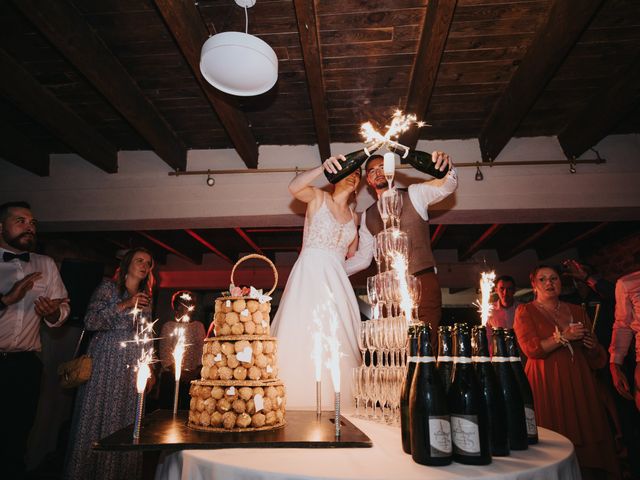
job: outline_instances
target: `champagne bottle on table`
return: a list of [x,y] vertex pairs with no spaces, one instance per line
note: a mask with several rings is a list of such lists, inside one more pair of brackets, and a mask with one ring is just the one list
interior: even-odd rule
[[411,446],[411,454],[414,461],[424,465],[439,466],[451,464],[452,458],[452,449],[450,419],[446,395],[436,366],[430,339],[429,327],[422,325],[417,327],[419,344],[419,353],[411,386],[409,408],[411,426],[410,430]]
[[505,409],[505,404],[503,394],[497,379],[489,354],[488,344],[485,326],[475,326],[472,331],[472,350],[475,369],[483,396],[483,399],[487,409],[490,430],[491,446],[492,456],[505,456],[509,455],[509,442],[507,421],[504,415]]
[[448,393],[453,377],[453,362],[452,351],[451,326],[438,326],[438,346],[437,367],[443,382],[446,394]]
[[503,328],[493,328],[492,332],[493,350],[492,362],[505,400],[505,413],[507,420],[509,435],[509,442],[511,450],[524,450],[528,448],[528,439],[523,398],[514,372],[508,357],[505,340],[505,332]]
[[459,323],[454,326],[453,334],[454,358],[454,377],[448,396],[451,420],[453,451],[453,460],[462,464],[484,465],[492,462],[490,434],[487,411],[471,358],[471,344],[470,331],[468,325]]
[[388,149],[393,152],[398,154],[401,158],[403,160],[409,163],[415,169],[439,179],[445,177],[449,170],[448,166],[442,171],[435,168],[435,163],[432,159],[431,154],[418,150],[409,150],[407,155],[407,150],[401,147],[396,147],[392,145],[388,145]]
[[334,184],[345,178],[362,166],[371,155],[380,148],[381,144],[379,143],[374,143],[360,150],[349,153],[345,155],[345,160],[338,160],[343,168],[335,173],[332,173],[325,170],[324,171],[325,176],[330,183]]
[[538,443],[538,432],[535,414],[533,395],[531,387],[523,367],[519,347],[513,329],[506,329],[505,334],[505,338],[508,356],[519,386],[524,405],[528,439],[529,445]]
[[416,326],[412,325],[408,327],[408,345],[407,370],[404,382],[402,386],[400,404],[401,426],[401,434],[403,451],[408,454],[411,454],[410,423],[409,408],[409,403],[411,386],[416,365],[416,359],[418,352],[418,340],[416,332]]

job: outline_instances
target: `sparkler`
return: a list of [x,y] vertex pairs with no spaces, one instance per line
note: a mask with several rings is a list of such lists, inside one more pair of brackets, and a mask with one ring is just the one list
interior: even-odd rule
[[311,355],[314,362],[315,369],[316,389],[316,412],[317,416],[321,416],[321,381],[322,359],[322,352],[323,348],[322,343],[322,324],[319,317],[314,310],[313,320],[314,324],[314,330],[312,334],[313,344]]
[[175,379],[174,399],[173,412],[174,418],[177,414],[179,395],[181,371],[185,352],[187,344],[185,338],[185,327],[180,324],[190,322],[190,315],[195,308],[191,294],[186,291],[175,293],[173,300],[175,300],[176,295],[179,293],[178,300],[179,307],[176,309],[174,301],[172,301],[175,311],[178,312],[181,305],[186,311],[182,316],[175,318],[178,324],[171,336],[176,336],[176,343],[173,351]]
[[478,311],[481,315],[481,324],[486,327],[491,311],[493,310],[493,306],[490,301],[490,296],[493,289],[496,276],[494,271],[489,272],[481,272],[480,288],[481,292],[481,300],[474,303],[478,307]]
[[[335,424],[335,436],[340,437],[340,384],[341,380],[340,369],[340,343],[337,337],[338,321],[336,312],[334,308],[327,308],[329,315],[329,334],[324,336],[329,353],[326,365],[330,372],[335,394],[334,400]],[[333,303],[333,296],[329,290],[330,297]]]
[[426,122],[417,121],[416,116],[412,114],[405,114],[400,110],[396,110],[393,115],[390,125],[385,125],[387,131],[383,134],[377,131],[369,121],[361,125],[360,133],[365,139],[365,143],[380,143],[388,148],[391,147],[396,150],[403,150],[402,158],[406,158],[410,150],[407,146],[400,144],[397,140],[399,136],[410,128],[414,124],[419,128],[426,126]]
[[413,318],[412,314],[413,310],[413,304],[407,280],[407,260],[404,255],[398,252],[394,252],[392,255],[392,259],[393,270],[397,276],[400,295],[401,298],[400,305],[405,315],[406,320],[408,324],[413,324]]
[[137,346],[141,347],[140,355],[135,368],[137,372],[136,382],[137,396],[133,436],[134,440],[138,440],[140,436],[141,421],[144,408],[144,394],[147,382],[151,375],[150,365],[153,361],[154,350],[153,345],[153,327],[157,320],[152,322],[147,321],[147,319],[141,315],[142,309],[138,308],[137,300],[135,305],[130,312],[132,316],[136,332],[133,340],[124,342],[121,345],[125,348],[127,343],[133,343]]

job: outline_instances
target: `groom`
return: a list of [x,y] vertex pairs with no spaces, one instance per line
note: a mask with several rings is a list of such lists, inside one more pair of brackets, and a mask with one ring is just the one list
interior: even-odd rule
[[[457,175],[449,156],[442,151],[435,151],[432,155],[436,168],[442,171],[450,167],[448,174],[441,180],[432,180],[410,185],[408,189],[398,191],[404,201],[400,220],[401,229],[407,233],[410,240],[410,253],[408,272],[420,278],[422,289],[420,303],[418,307],[419,318],[422,323],[429,322],[434,330],[437,330],[441,317],[441,292],[435,269],[435,262],[431,248],[428,215],[428,207],[442,200],[457,189]],[[359,232],[359,245],[356,254],[347,260],[345,267],[347,274],[351,275],[367,268],[372,262],[374,236],[383,229],[383,223],[375,202],[362,215]],[[365,169],[367,183],[379,199],[389,186],[383,172],[383,156],[373,155],[367,161]],[[432,338],[437,339],[436,334]]]

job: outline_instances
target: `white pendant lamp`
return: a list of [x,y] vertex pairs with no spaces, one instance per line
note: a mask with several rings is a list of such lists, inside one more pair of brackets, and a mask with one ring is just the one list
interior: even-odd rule
[[[265,42],[259,38],[244,32],[224,32],[211,36],[204,44],[201,52],[200,69],[205,79],[214,87],[226,93],[241,96],[253,96],[261,94],[272,88],[277,81],[278,69],[278,59],[272,48]],[[255,4],[255,0],[235,0],[238,5],[244,8],[247,16],[247,9]]]

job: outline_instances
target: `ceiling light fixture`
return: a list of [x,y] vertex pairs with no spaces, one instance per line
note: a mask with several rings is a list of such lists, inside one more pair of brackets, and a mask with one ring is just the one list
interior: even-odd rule
[[223,92],[239,96],[254,96],[264,93],[272,88],[276,84],[278,73],[278,60],[274,51],[266,42],[255,36],[248,34],[248,14],[247,9],[253,6],[256,0],[235,0],[236,4],[245,9],[245,32],[224,32],[211,36],[204,44],[201,51],[200,69],[207,82]]

